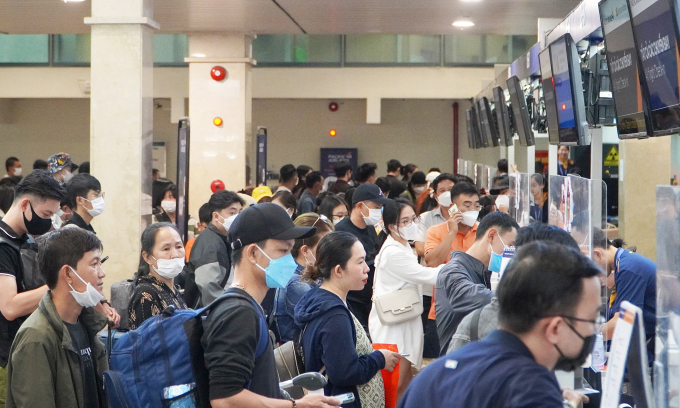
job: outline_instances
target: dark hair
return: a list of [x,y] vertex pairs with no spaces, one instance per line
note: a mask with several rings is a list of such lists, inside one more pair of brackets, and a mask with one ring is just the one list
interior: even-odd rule
[[154,176],[160,173],[158,169],[153,168],[152,171],[152,176]]
[[[232,250],[231,257],[231,262],[233,266],[239,265],[241,262],[243,254],[244,249],[247,248],[248,244],[246,246],[235,249]],[[268,240],[264,240],[256,243],[256,245],[262,249],[266,246],[266,241]]]
[[297,174],[297,171],[294,165],[290,164],[287,164],[280,168],[280,176],[279,178],[281,183],[286,183],[294,179]]
[[41,170],[34,170],[21,180],[16,186],[14,192],[14,200],[15,202],[27,195],[32,195],[43,201],[47,199],[53,199],[59,201],[60,203],[66,199],[66,191],[62,184],[51,176],[49,172]]
[[170,182],[166,182],[166,183],[162,188],[157,190],[154,198],[153,207],[157,207],[161,206],[161,203],[165,197],[165,195],[169,190],[172,194],[176,199],[178,194],[177,191],[177,187],[174,183]]
[[403,167],[402,166],[401,164],[398,160],[394,159],[392,159],[387,162],[387,171],[390,172],[395,172],[399,170]]
[[295,196],[291,192],[283,190],[278,190],[272,197],[271,201],[278,200],[287,208],[291,208],[296,209],[297,203]]
[[325,216],[330,220],[333,221],[333,211],[337,206],[344,205],[349,212],[349,208],[346,202],[341,198],[336,195],[330,194],[324,197],[319,206],[318,213]]
[[199,208],[199,222],[203,223],[210,224],[212,220],[212,214],[209,210],[209,205],[210,204],[206,203]]
[[351,187],[345,192],[344,199],[345,203],[350,210],[354,207],[353,202],[353,196],[356,190],[356,187]]
[[375,183],[380,189],[382,191],[387,195],[389,195],[390,189],[391,186],[386,177],[380,177],[376,179]]
[[415,193],[414,185],[424,185],[428,183],[425,178],[425,174],[419,171],[412,174],[411,178],[408,183],[407,188],[408,191],[414,199],[414,202],[418,197],[419,194]]
[[473,179],[467,176],[460,174],[455,174],[454,177],[454,179],[456,183],[461,182],[466,182],[474,185],[475,184]]
[[58,283],[59,271],[64,265],[68,265],[75,269],[78,263],[84,256],[88,252],[95,250],[103,250],[102,242],[93,233],[81,228],[63,228],[51,232],[37,239],[38,247],[38,269],[44,278],[47,285],[50,289],[54,289]]
[[334,169],[336,177],[340,178],[345,176],[348,171],[352,171],[352,166],[350,163],[346,162],[339,162],[334,165]]
[[535,181],[536,183],[540,185],[544,185],[545,183],[545,181],[544,176],[538,173],[535,173],[531,175],[531,179]]
[[38,159],[34,161],[33,165],[33,169],[36,170],[45,170],[45,172],[48,168],[48,165],[46,161],[41,159]]
[[497,164],[498,170],[500,172],[504,173],[508,173],[508,161],[505,159],[500,159]]
[[322,173],[318,171],[314,171],[312,172],[306,176],[305,183],[307,188],[309,189],[313,188],[315,184],[322,181],[323,177]]
[[89,174],[90,172],[90,162],[88,161],[84,162],[78,167],[78,173],[81,174]]
[[4,184],[0,186],[0,210],[4,213],[8,212],[13,202],[14,198],[14,186],[10,184]]
[[79,173],[72,178],[66,185],[67,197],[67,203],[71,209],[75,209],[77,207],[76,198],[81,197],[86,198],[90,190],[93,190],[97,192],[101,192],[101,184],[97,179],[89,174],[83,173]]
[[7,171],[14,166],[15,163],[19,161],[20,160],[16,157],[12,157],[14,156],[7,158],[5,166]]
[[432,167],[428,172],[429,173],[434,172],[441,173],[441,170],[440,169],[436,167]]
[[377,166],[375,163],[365,163],[358,167],[355,177],[356,181],[360,183],[365,183],[368,179],[376,174]]
[[409,163],[402,167],[401,172],[401,173],[403,177],[402,181],[408,181],[409,179],[408,173],[414,173],[417,167],[414,163]]
[[311,248],[316,246],[324,235],[334,231],[334,227],[331,219],[324,220],[323,217],[315,213],[305,213],[297,217],[294,222],[295,226],[300,227],[310,227],[314,226],[316,229],[316,233],[311,237],[303,239],[296,239],[293,247],[291,253],[296,260],[299,255],[301,247],[305,245]]
[[151,255],[156,242],[156,236],[159,230],[163,228],[172,228],[179,233],[178,228],[173,224],[169,222],[160,222],[151,224],[145,229],[141,236],[141,243],[140,260],[137,274],[137,278],[149,275],[150,271],[149,264],[144,259],[142,253],[147,253],[147,255]]
[[175,184],[171,181],[166,179],[157,179],[152,182],[152,207],[159,207],[167,190],[169,186],[173,186]]
[[479,203],[481,207],[482,207],[479,214],[479,219],[482,219],[487,215],[493,212],[493,206],[495,205],[495,201],[493,197],[490,195],[484,195],[480,197]]
[[473,184],[466,182],[457,182],[454,186],[451,191],[451,197],[452,201],[459,197],[460,195],[479,196],[479,192]]
[[517,334],[524,334],[531,330],[537,322],[546,317],[572,315],[581,300],[583,289],[583,279],[599,276],[602,270],[578,250],[554,242],[538,241],[520,247],[510,262],[498,287],[497,294],[499,305],[499,322],[501,326]]
[[298,175],[298,177],[300,180],[307,175],[307,173],[311,171],[312,169],[313,168],[307,165],[299,165],[296,170]]
[[536,241],[549,241],[564,245],[579,250],[578,244],[570,234],[558,227],[553,225],[548,225],[538,222],[519,229],[515,241],[515,245],[518,249],[520,247]]
[[242,206],[245,205],[245,201],[234,192],[226,190],[221,190],[212,194],[208,202],[208,209],[210,213],[211,221],[212,219],[212,215],[214,212],[222,210],[229,207],[235,203],[240,203]]
[[613,240],[609,240],[606,235],[604,231],[597,227],[593,227],[592,232],[592,244],[593,248],[607,249],[611,246],[618,248],[623,248],[627,245],[623,239],[619,238]]
[[352,256],[352,246],[359,240],[353,234],[346,232],[333,232],[324,236],[320,241],[316,249],[316,263],[312,266],[308,266],[303,275],[303,279],[308,282],[315,282],[320,279],[329,280],[334,268],[339,265],[344,269]]
[[441,173],[440,175],[435,178],[432,182],[430,187],[435,194],[437,190],[438,184],[442,182],[443,181],[448,180],[456,184],[457,180],[453,174],[447,173]]
[[494,228],[498,229],[499,234],[504,234],[514,229],[517,230],[520,228],[517,222],[508,214],[501,212],[493,212],[488,214],[483,218],[478,226],[476,233],[476,239],[477,241],[484,237],[486,233],[490,228]]
[[415,207],[410,201],[402,198],[397,198],[387,203],[383,206],[383,213],[382,211],[384,227],[379,236],[380,247],[382,247],[390,233],[389,226],[396,225],[399,221],[402,210],[406,207],[411,207],[415,214]]

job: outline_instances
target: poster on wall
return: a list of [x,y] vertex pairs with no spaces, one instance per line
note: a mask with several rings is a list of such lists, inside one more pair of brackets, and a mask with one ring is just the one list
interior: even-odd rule
[[320,148],[320,170],[325,178],[335,175],[334,167],[337,162],[347,162],[351,164],[353,171],[357,170],[358,164],[358,148]]

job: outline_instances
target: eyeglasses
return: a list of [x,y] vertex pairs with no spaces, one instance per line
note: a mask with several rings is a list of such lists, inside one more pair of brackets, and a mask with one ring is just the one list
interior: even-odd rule
[[420,224],[420,220],[421,221],[419,216],[415,216],[411,219],[403,220],[398,222],[398,225],[405,227],[407,227],[415,223],[416,225]]
[[335,220],[337,220],[345,218],[348,215],[344,213],[341,214],[332,214],[332,218]]
[[459,209],[464,210],[464,212],[469,211],[479,211],[483,208],[482,207],[480,204],[476,203],[477,204],[463,204],[462,206],[458,206]]
[[606,322],[606,321],[603,316],[598,316],[598,318],[594,320],[583,319],[571,316],[564,315],[560,315],[558,316],[569,320],[570,320],[582,322],[589,323],[592,325],[594,332],[595,333],[599,332],[601,328]]

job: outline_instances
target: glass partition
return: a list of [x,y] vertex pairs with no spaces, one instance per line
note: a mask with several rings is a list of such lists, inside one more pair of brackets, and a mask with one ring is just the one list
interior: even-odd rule
[[0,36],[0,64],[49,64],[49,36],[41,34],[16,35],[18,34],[10,35],[5,34]]
[[189,42],[188,36],[183,34],[155,34],[153,47],[154,51],[154,65],[161,66],[182,66],[187,65],[183,60],[188,56]]
[[447,65],[483,65],[503,63],[511,63],[524,54],[537,42],[537,36],[507,35],[461,34],[444,35],[444,63]]
[[508,176],[510,189],[508,193],[509,199],[509,214],[518,223],[520,227],[525,227],[532,223],[531,214],[531,207],[533,203],[533,198],[530,192],[530,186],[531,178],[530,174],[522,173],[514,173]]
[[440,35],[392,35],[374,34],[376,35],[347,35],[345,41],[345,62],[349,64],[364,65],[409,64],[418,65],[440,65]]
[[53,63],[59,65],[89,65],[91,61],[91,36],[88,34],[60,34],[53,36]]
[[257,60],[259,66],[306,65],[339,66],[342,60],[342,35],[304,35],[258,35],[253,42],[253,58]]
[[474,175],[473,179],[476,186],[479,189],[485,188],[485,176],[484,165],[482,164],[475,164],[474,167]]

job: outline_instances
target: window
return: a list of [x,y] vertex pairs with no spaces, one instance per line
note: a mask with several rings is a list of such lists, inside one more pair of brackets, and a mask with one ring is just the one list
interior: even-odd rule
[[89,65],[91,60],[90,56],[91,52],[91,36],[88,34],[60,34],[53,36],[53,63],[59,65]]
[[188,36],[183,34],[155,34],[153,47],[154,53],[154,65],[159,66],[185,66],[184,58],[188,57],[189,41]]
[[259,66],[305,65],[314,66],[340,66],[341,60],[342,36],[338,35],[259,35],[253,42],[253,57],[257,62]]
[[9,35],[5,34],[0,36],[0,64],[49,64],[49,36],[40,34],[22,35]]
[[347,64],[366,65],[440,65],[440,36],[434,35],[346,35],[345,59]]

